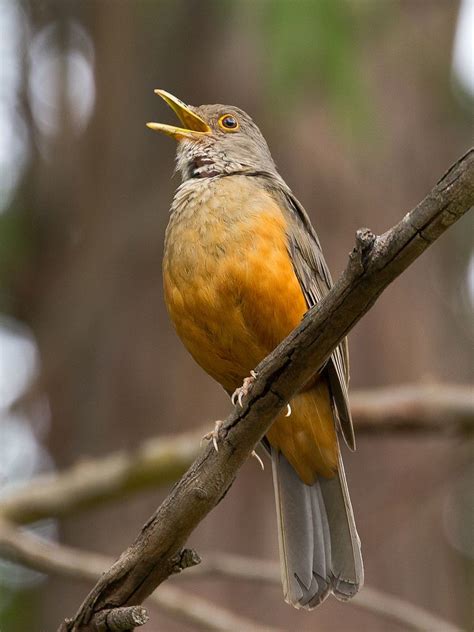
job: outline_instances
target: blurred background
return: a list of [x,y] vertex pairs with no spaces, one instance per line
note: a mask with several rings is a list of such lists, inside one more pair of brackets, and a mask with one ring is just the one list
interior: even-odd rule
[[[281,173],[308,211],[318,231],[334,277],[344,268],[357,228],[364,226],[383,233],[419,201],[472,142],[474,85],[474,2],[439,0],[245,0],[235,1],[155,0],[0,0],[0,495],[41,472],[63,469],[81,459],[135,447],[147,437],[194,428],[225,416],[231,407],[223,391],[192,362],[169,324],[162,297],[161,256],[170,203],[179,179],[173,175],[175,143],[146,129],[146,121],[174,122],[153,88],[162,87],[191,104],[220,102],[237,105],[250,112],[266,137]],[[364,554],[367,584],[424,607],[468,630],[473,589],[473,541],[456,526],[468,520],[468,497],[472,490],[472,464],[466,440],[434,436],[359,437],[357,453],[344,456]],[[473,220],[466,216],[390,287],[350,336],[352,389],[413,383],[468,383],[473,379],[471,311],[474,300]],[[225,551],[271,559],[277,558],[277,532],[270,470],[248,462],[227,497],[189,539],[197,551]],[[286,607],[279,587],[202,579],[186,583],[185,588],[262,623],[295,630],[403,630],[355,606],[330,600],[311,614]],[[54,630],[62,618],[73,615],[91,585],[78,581],[50,578],[5,562],[0,565],[0,629],[4,632]],[[167,491],[160,488],[59,521],[47,521],[35,526],[36,531],[67,544],[116,556],[128,545]],[[193,630],[155,610],[145,630]]]

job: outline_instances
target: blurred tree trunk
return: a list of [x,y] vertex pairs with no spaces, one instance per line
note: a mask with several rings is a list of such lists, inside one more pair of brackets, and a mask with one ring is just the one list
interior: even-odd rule
[[[153,95],[154,87],[164,87],[191,103],[229,101],[256,114],[284,177],[312,216],[335,277],[352,246],[354,231],[363,224],[381,233],[420,199],[465,147],[467,124],[448,101],[450,53],[456,13],[455,4],[438,1],[394,3],[389,20],[367,10],[365,29],[356,30],[356,57],[375,117],[359,144],[345,135],[319,85],[310,85],[305,96],[290,106],[284,94],[268,94],[265,79],[273,57],[265,45],[260,10],[245,2],[229,3],[184,1],[24,2],[35,34],[53,22],[58,22],[58,47],[65,47],[72,20],[82,25],[94,44],[96,95],[94,114],[82,136],[73,129],[66,101],[61,108],[59,134],[45,139],[30,120],[36,147],[22,191],[34,242],[33,257],[15,289],[17,314],[30,324],[38,340],[43,365],[39,388],[47,394],[53,415],[49,447],[59,468],[85,455],[97,455],[122,447],[131,448],[148,435],[181,429],[192,420],[211,423],[230,409],[223,392],[192,363],[170,327],[161,296],[161,252],[168,211],[177,179],[171,180],[174,146],[148,133],[144,122],[167,114]],[[464,560],[446,544],[441,512],[450,483],[469,456],[448,439],[410,440],[367,439],[359,442],[359,452],[348,458],[348,474],[365,553],[368,582],[462,623],[469,588]],[[435,247],[389,290],[351,336],[353,385],[366,386],[424,380],[467,380],[471,367],[459,288],[464,280],[468,249],[465,222]],[[277,557],[277,538],[270,475],[249,462],[229,496],[192,538],[195,547]],[[377,618],[333,601],[306,619],[283,604],[279,590],[219,582],[192,584],[192,589],[261,621],[301,629],[326,629],[337,619],[339,629],[380,629]],[[159,492],[62,521],[61,538],[74,545],[118,555],[163,496]],[[50,629],[80,604],[86,587],[52,580],[44,585],[37,629]],[[185,630],[185,626],[156,615],[145,629]]]

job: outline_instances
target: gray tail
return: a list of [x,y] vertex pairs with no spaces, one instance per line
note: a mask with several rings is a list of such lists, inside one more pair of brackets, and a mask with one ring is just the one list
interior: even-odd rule
[[347,600],[354,596],[363,585],[364,575],[360,543],[355,524],[342,461],[340,454],[338,475],[331,479],[321,477],[311,486],[304,484],[282,453],[272,448],[272,463],[278,523],[281,572],[285,601],[298,608],[312,609],[319,605],[331,592],[340,600]]

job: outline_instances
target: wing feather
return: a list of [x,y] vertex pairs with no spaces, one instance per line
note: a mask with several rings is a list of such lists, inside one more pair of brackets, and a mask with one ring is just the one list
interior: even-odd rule
[[[319,239],[304,208],[283,181],[277,180],[273,177],[270,187],[274,195],[278,197],[281,205],[288,212],[288,248],[293,263],[294,269],[309,308],[318,303],[329,291],[333,284],[329,269],[325,261]],[[349,363],[347,339],[344,339],[333,352],[325,368],[327,372],[340,427],[345,441],[350,449],[355,450],[355,439],[352,419],[350,411],[348,395],[349,371]]]

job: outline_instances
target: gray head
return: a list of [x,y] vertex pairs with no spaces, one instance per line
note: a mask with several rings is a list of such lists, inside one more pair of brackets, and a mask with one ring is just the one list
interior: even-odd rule
[[178,141],[177,156],[177,169],[181,173],[183,181],[192,178],[201,178],[240,173],[264,172],[276,174],[276,168],[264,137],[249,115],[237,107],[217,104],[194,107],[185,104],[172,95],[162,90],[155,90],[175,112],[183,125],[183,128],[157,123],[147,123],[148,127],[173,137]]

